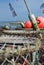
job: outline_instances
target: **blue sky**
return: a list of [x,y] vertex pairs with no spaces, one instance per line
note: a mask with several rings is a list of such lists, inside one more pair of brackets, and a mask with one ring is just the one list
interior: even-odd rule
[[[23,0],[0,0],[0,21],[11,21],[22,20],[23,21],[28,20],[28,12],[27,11]],[[43,16],[44,18],[44,14],[42,12],[41,14],[40,6],[44,1],[44,0],[26,0],[27,3],[29,8],[30,8],[30,10],[36,17],[39,16]],[[12,16],[12,13],[9,8],[9,5],[7,4],[11,3],[15,10],[17,14],[17,16],[15,17]]]

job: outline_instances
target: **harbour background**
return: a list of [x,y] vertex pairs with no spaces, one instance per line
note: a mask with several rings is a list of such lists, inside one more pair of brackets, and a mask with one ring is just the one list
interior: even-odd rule
[[[5,22],[9,21],[7,22],[13,21],[14,21],[14,22],[19,20],[24,21],[28,20],[28,12],[27,11],[24,3],[23,0],[0,0],[0,22]],[[26,0],[29,8],[30,8],[30,10],[36,17],[39,16],[43,16],[44,18],[44,15],[41,11],[40,7],[43,2],[44,4],[44,0],[32,0],[34,1],[30,0]],[[13,17],[11,12],[9,8],[9,5],[7,4],[11,3],[17,14],[17,16],[15,17]]]

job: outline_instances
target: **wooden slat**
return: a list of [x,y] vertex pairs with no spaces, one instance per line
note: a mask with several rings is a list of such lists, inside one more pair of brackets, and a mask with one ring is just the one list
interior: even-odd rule
[[[3,33],[8,34],[28,34],[37,33],[37,31],[33,31],[32,29],[28,30],[30,29],[26,29],[24,30],[4,30]],[[40,31],[43,35],[44,33],[44,29],[41,29]]]

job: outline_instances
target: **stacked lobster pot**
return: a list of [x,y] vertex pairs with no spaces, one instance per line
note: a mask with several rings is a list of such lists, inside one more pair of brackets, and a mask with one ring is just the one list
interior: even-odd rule
[[[8,37],[8,36],[3,38],[3,37],[1,38],[2,41],[1,41],[2,43],[0,43],[1,46],[0,46],[0,65],[36,65],[37,64],[38,65],[42,64],[40,63],[40,59],[39,58],[40,58],[40,55],[39,54],[40,54],[39,48],[40,49],[40,46],[41,46],[41,41],[38,38],[33,38],[33,37],[21,37],[20,35],[19,37],[16,36],[16,37],[13,37],[13,38],[12,37]],[[9,41],[8,41],[9,38]],[[11,40],[13,40],[11,41]],[[3,40],[2,39],[3,39]],[[2,44],[2,45],[1,44]],[[42,61],[41,61],[42,62]]]

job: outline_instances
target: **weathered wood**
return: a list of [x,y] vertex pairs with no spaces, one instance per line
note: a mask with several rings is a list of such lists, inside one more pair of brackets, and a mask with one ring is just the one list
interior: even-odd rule
[[[3,33],[6,34],[14,34],[12,35],[17,34],[17,35],[20,34],[25,34],[23,35],[27,34],[31,34],[34,33],[34,34],[39,32],[35,31],[31,30],[33,29],[28,30],[30,29],[23,29],[21,30],[3,30]],[[44,33],[44,29],[42,29],[39,31],[43,34]]]

